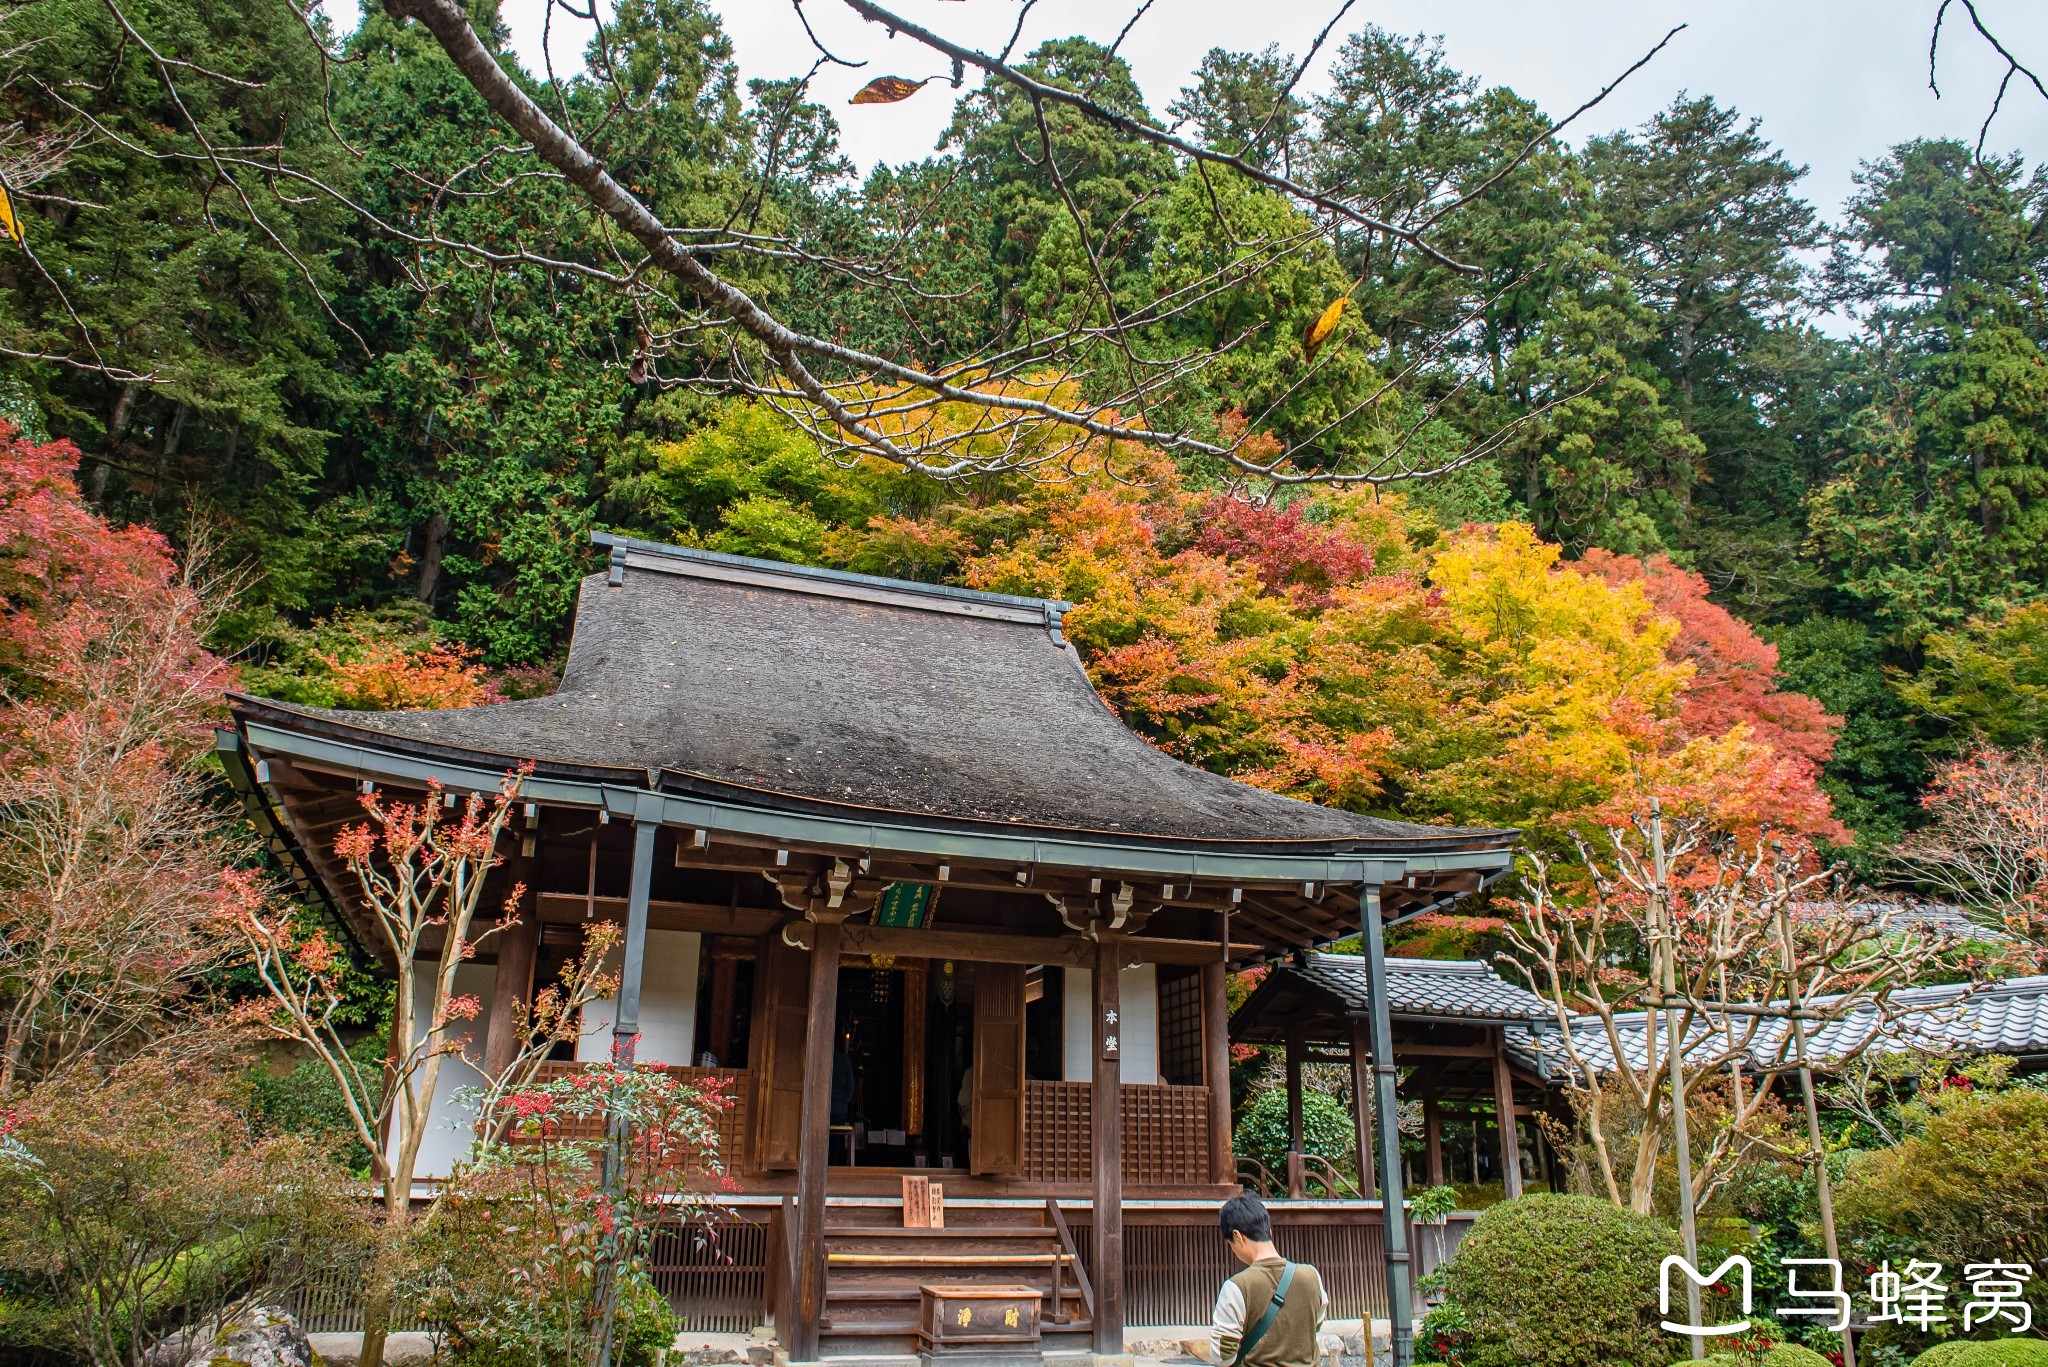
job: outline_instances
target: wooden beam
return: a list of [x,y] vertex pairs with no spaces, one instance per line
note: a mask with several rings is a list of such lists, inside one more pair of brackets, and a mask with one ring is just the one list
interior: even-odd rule
[[[989,931],[937,928],[918,930],[849,923],[844,929],[843,952],[851,954],[885,953],[904,958],[950,959],[963,961],[1086,968],[1093,963],[1094,949],[1090,942],[1077,936],[1029,936]],[[1206,941],[1176,940],[1131,936],[1121,940],[1127,961],[1196,966],[1221,960],[1222,946]],[[1258,945],[1232,945],[1246,954],[1258,953]]]
[[491,1005],[486,1032],[484,1071],[489,1079],[501,1078],[518,1054],[522,1031],[521,1006],[532,1003],[535,967],[542,925],[530,906],[522,908],[518,921],[493,936],[496,959]]
[[818,1360],[828,1270],[825,1245],[826,1189],[840,953],[840,925],[838,919],[822,918],[814,923],[811,956],[796,1211],[799,1262],[795,1300],[795,1322],[787,1332],[790,1359],[802,1362]]
[[937,958],[973,962],[1033,965],[1041,964],[1082,968],[1093,963],[1093,946],[1079,937],[1053,937],[935,929],[919,930],[848,924],[844,932],[843,952],[858,954],[888,953],[901,957]]
[[1226,969],[1222,962],[1209,962],[1200,968],[1203,1016],[1204,1080],[1209,1092],[1210,1180],[1226,1184],[1236,1180],[1232,1119]]
[[1369,1056],[1369,1020],[1362,1015],[1349,1018],[1351,1037],[1350,1062],[1361,1196],[1372,1200],[1376,1190],[1371,1111],[1372,1077]]
[[[650,924],[662,929],[758,937],[790,917],[788,910],[650,899],[649,904]],[[624,921],[628,900],[623,897],[598,896],[593,899],[582,892],[540,892],[536,898],[540,918],[560,922],[580,923],[591,918],[585,913],[592,910],[599,919]]]
[[1473,1058],[1490,1060],[1495,1056],[1491,1045],[1460,1045],[1417,1042],[1400,1044],[1397,1049],[1397,1056],[1427,1058]]
[[1298,1018],[1288,1024],[1284,1043],[1288,1141],[1290,1152],[1300,1152],[1303,1148],[1303,1058],[1304,1050],[1301,1026]]
[[1121,1015],[1120,976],[1123,959],[1121,937],[1112,933],[1099,938],[1093,969],[1093,1058],[1091,1100],[1091,1150],[1094,1183],[1092,1217],[1095,1303],[1092,1333],[1096,1355],[1121,1357],[1126,1351],[1124,1336],[1123,1159],[1121,1089]]
[[1493,1078],[1505,1198],[1512,1199],[1522,1196],[1523,1190],[1519,1140],[1513,1089],[1503,1030],[1496,1028],[1493,1033]]
[[1425,1176],[1427,1184],[1432,1187],[1444,1185],[1445,1175],[1442,1142],[1442,1119],[1435,1077],[1427,1074],[1423,1086],[1423,1115],[1425,1150]]

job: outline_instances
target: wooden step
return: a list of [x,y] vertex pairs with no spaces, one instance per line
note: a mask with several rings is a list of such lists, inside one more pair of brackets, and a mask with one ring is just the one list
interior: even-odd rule
[[1070,1264],[1077,1261],[1075,1255],[1066,1253],[1040,1253],[997,1255],[985,1253],[965,1254],[897,1254],[830,1252],[827,1256],[828,1264],[854,1266],[980,1266],[995,1264],[1006,1266],[1025,1265],[1052,1265],[1055,1260]]
[[[839,1337],[915,1336],[918,1331],[917,1321],[870,1321],[836,1322],[828,1317],[820,1321],[820,1331]],[[1041,1331],[1066,1334],[1092,1331],[1092,1322],[1084,1319],[1076,1319],[1061,1323],[1041,1320]]]
[[1044,1225],[989,1225],[951,1226],[943,1228],[907,1228],[889,1225],[828,1226],[823,1233],[826,1239],[853,1238],[893,1238],[926,1237],[939,1239],[998,1238],[1021,1238],[1048,1239],[1057,1237],[1057,1231]]
[[[917,1300],[926,1279],[919,1278],[878,1285],[845,1286],[828,1283],[826,1294],[828,1300],[863,1301]],[[1063,1281],[1061,1288],[1062,1299],[1080,1299],[1080,1291],[1071,1281]],[[1044,1299],[1050,1299],[1051,1287],[1047,1285],[1036,1288]]]

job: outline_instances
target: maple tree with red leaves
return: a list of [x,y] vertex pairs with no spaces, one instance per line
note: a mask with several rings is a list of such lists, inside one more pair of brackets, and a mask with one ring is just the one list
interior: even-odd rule
[[1816,780],[1838,724],[1809,698],[1774,688],[1775,651],[1706,597],[1704,582],[1664,560],[1648,566],[1603,554],[1573,563],[1524,524],[1471,525],[1447,534],[1397,499],[1326,491],[1276,511],[1193,494],[1166,468],[1141,488],[1087,481],[1038,493],[1019,537],[965,563],[965,578],[977,587],[1072,600],[1064,625],[1104,698],[1132,728],[1178,757],[1244,781],[1325,804],[1414,820],[1517,827],[1562,854],[1568,829],[1589,834],[1651,793],[1739,832],[1788,831],[1835,843],[1850,839]]
[[1372,573],[1374,565],[1372,550],[1335,529],[1309,521],[1299,501],[1280,509],[1219,495],[1205,503],[1199,515],[1202,530],[1194,546],[1199,552],[1251,564],[1268,592],[1281,593],[1315,609],[1333,605],[1335,588],[1360,582]]
[[0,422],[0,670],[7,688],[0,706],[0,800],[10,813],[0,837],[0,1061],[0,1097],[87,1058],[104,1063],[178,1029],[201,1029],[209,1017],[195,991],[202,976],[233,953],[233,921],[251,892],[237,869],[246,838],[207,802],[198,766],[232,671],[204,645],[221,607],[153,531],[113,527],[84,504],[74,477],[79,452],[69,442],[31,443]]
[[1704,577],[1660,555],[1644,561],[1593,547],[1577,562],[1583,570],[1616,585],[1637,583],[1657,611],[1675,620],[1680,628],[1669,649],[1674,658],[1691,663],[1695,671],[1681,710],[1682,724],[1691,735],[1721,735],[1740,725],[1782,759],[1804,760],[1816,770],[1831,757],[1842,722],[1809,696],[1776,688],[1778,650],[1731,613],[1708,599],[1709,587]]

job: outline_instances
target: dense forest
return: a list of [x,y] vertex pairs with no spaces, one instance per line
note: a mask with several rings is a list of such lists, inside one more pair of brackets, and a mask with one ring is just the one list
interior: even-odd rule
[[[961,87],[951,128],[928,157],[854,176],[834,116],[795,82],[745,78],[714,15],[697,0],[627,0],[604,53],[638,118],[608,125],[594,81],[519,71],[488,2],[470,10],[524,90],[593,131],[616,176],[670,220],[791,247],[736,256],[726,269],[795,328],[940,365],[1000,348],[1023,326],[1082,326],[1061,310],[1104,308],[1150,356],[1204,353],[1163,403],[1182,427],[1294,452],[1299,483],[1264,484],[1198,450],[1117,452],[1098,436],[1049,462],[943,480],[841,449],[668,334],[652,367],[645,301],[590,272],[446,248],[488,238],[577,263],[616,253],[615,234],[562,179],[496,160],[508,134],[422,28],[369,5],[352,34],[309,33],[290,7],[45,0],[9,14],[0,170],[23,230],[0,264],[4,410],[26,440],[75,443],[84,498],[108,519],[156,528],[240,586],[213,644],[239,662],[243,686],[345,707],[465,700],[548,688],[596,526],[721,550],[1071,598],[1073,632],[1107,698],[1142,732],[1189,760],[1319,800],[1424,819],[1530,824],[1593,809],[1646,778],[1722,774],[1750,812],[1874,859],[1916,823],[1931,774],[1978,743],[2017,748],[2048,731],[2047,178],[2021,160],[1938,139],[1871,148],[1853,199],[1829,221],[1759,123],[1705,95],[1682,94],[1647,124],[1568,145],[1532,101],[1460,72],[1440,43],[1366,27],[1342,40],[1322,94],[1295,95],[1293,54],[1213,52],[1165,109],[1150,109],[1121,57],[1079,37],[1042,43],[1021,70],[1397,220],[1439,211],[1433,256],[1058,107],[1058,174],[1037,154],[1032,102],[1005,84]],[[1319,483],[1392,432],[1447,470],[1420,481]],[[1233,274],[1218,253],[1227,237],[1290,245]],[[1350,301],[1312,371],[1303,333],[1339,295]],[[483,167],[468,193],[423,181],[417,167]],[[1042,381],[1069,390],[1099,385],[1107,363]],[[1394,378],[1394,397],[1363,411],[1353,398]]]

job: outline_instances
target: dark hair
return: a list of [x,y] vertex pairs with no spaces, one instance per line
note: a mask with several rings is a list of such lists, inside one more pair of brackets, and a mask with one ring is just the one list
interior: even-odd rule
[[1223,1237],[1228,1241],[1233,1234],[1241,1233],[1254,1242],[1266,1242],[1272,1239],[1272,1228],[1269,1214],[1261,1199],[1247,1192],[1225,1202],[1220,1210],[1220,1224]]

